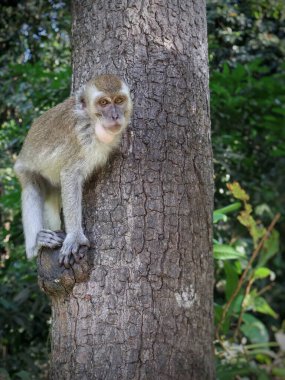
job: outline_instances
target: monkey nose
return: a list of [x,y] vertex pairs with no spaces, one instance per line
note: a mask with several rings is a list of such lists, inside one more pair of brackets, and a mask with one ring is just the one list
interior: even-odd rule
[[118,121],[119,115],[117,114],[113,114],[112,116],[112,120],[116,121],[117,119]]

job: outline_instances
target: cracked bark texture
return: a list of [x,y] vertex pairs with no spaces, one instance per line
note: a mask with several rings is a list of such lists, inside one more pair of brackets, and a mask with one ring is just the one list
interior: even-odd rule
[[[206,15],[204,0],[144,0],[140,1],[124,0],[74,0],[72,5],[73,21],[72,37],[73,49],[73,91],[93,75],[104,73],[115,73],[125,78],[131,88],[134,100],[134,114],[132,124],[124,136],[121,147],[104,170],[95,174],[85,186],[83,206],[84,229],[93,246],[80,273],[89,265],[89,277],[75,276],[76,269],[69,272],[68,288],[46,290],[52,298],[53,321],[50,379],[110,380],[123,379],[173,379],[214,380],[212,341],[212,291],[213,273],[211,248],[212,244],[212,211],[213,183],[209,104]],[[61,281],[52,279],[53,284]]]

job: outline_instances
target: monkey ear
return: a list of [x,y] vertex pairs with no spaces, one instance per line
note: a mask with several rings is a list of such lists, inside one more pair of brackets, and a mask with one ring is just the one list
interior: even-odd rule
[[77,92],[75,96],[76,100],[76,109],[79,111],[85,111],[87,106],[86,101],[85,90],[85,86],[82,86]]
[[79,99],[80,105],[82,109],[85,109],[86,107],[86,101],[84,95],[82,95]]

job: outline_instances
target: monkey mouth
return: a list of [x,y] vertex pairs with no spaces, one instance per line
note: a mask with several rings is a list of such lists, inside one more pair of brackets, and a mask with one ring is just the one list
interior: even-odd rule
[[108,131],[112,132],[113,133],[120,131],[121,127],[122,126],[118,123],[114,123],[116,124],[110,124],[106,126],[104,126],[105,130]]

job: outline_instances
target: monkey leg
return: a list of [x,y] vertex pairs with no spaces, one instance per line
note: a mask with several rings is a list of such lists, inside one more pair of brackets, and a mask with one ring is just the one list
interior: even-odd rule
[[47,183],[46,186],[47,187],[46,192],[44,207],[44,228],[49,230],[56,231],[61,229],[61,220],[60,216],[61,204],[60,189],[56,188],[51,185]]
[[37,235],[37,246],[39,247],[56,248],[62,246],[64,240],[66,235],[63,231],[53,231],[45,229],[40,231],[39,231]]
[[36,256],[38,252],[38,249],[36,241],[38,232],[43,228],[43,213],[44,195],[44,191],[43,182],[40,176],[36,175],[36,174],[25,171],[23,167],[19,167],[17,173],[21,182],[23,188],[22,195],[22,217],[24,230],[26,251],[27,258],[30,259]]

